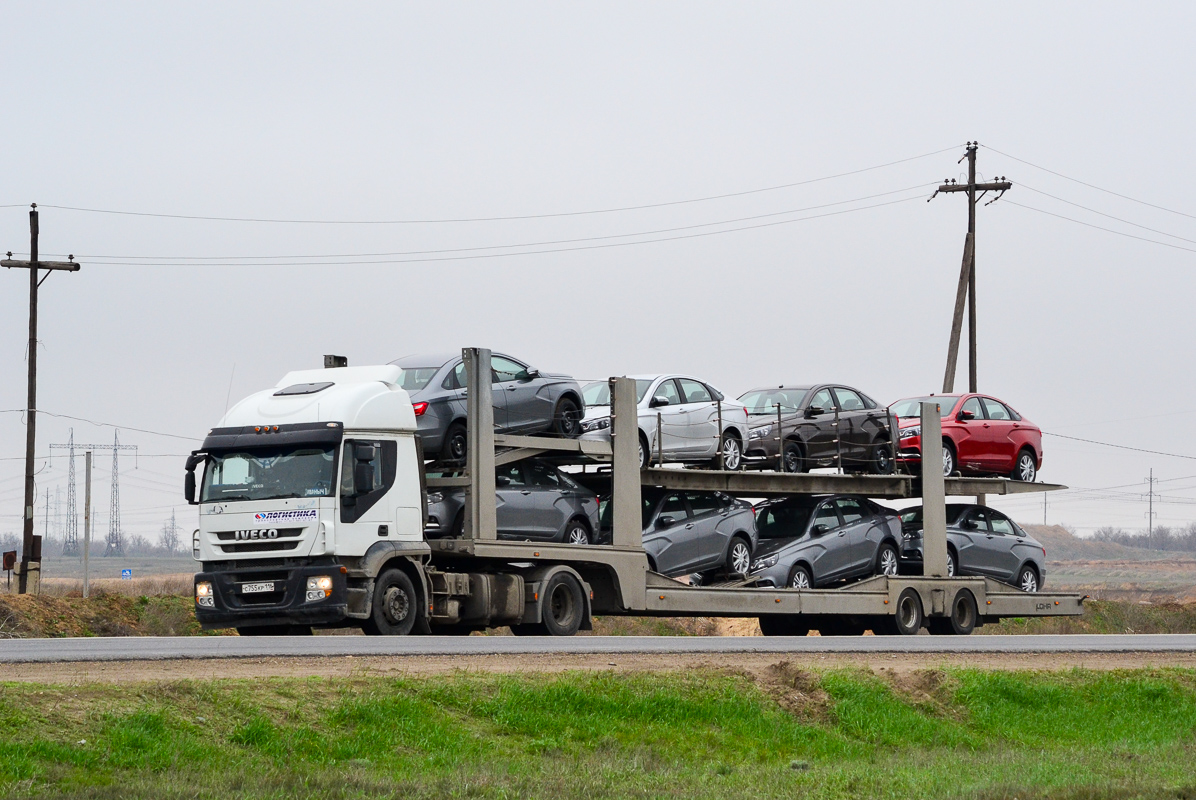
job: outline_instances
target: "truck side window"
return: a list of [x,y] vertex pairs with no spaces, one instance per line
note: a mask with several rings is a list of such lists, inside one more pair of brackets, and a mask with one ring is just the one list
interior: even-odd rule
[[349,523],[357,521],[374,505],[380,500],[393,485],[397,469],[397,444],[393,441],[378,441],[351,439],[344,442],[341,466],[342,471],[340,484],[341,506],[341,522]]

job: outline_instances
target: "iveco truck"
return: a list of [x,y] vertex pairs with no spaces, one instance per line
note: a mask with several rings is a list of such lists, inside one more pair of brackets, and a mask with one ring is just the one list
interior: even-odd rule
[[[341,367],[287,373],[276,385],[236,403],[186,462],[186,499],[199,508],[192,553],[202,566],[194,581],[196,617],[205,628],[235,627],[242,635],[308,633],[314,628],[357,626],[368,634],[461,633],[507,625],[517,634],[569,635],[591,627],[592,615],[758,617],[765,634],[793,635],[816,629],[825,634],[883,633],[911,634],[928,625],[934,632],[963,633],[1004,616],[1081,614],[1081,596],[1023,592],[987,579],[947,576],[944,494],[980,495],[1054,488],[997,479],[945,479],[933,469],[922,476],[817,475],[680,469],[640,469],[634,381],[613,377],[611,442],[494,434],[488,351],[467,347],[469,448],[466,463],[450,469],[426,465],[412,406],[395,366]],[[758,498],[806,493],[848,492],[879,498],[922,497],[926,511],[924,576],[880,576],[836,589],[791,589],[755,586],[750,576],[731,576],[719,586],[692,586],[652,572],[641,544],[640,489],[646,485]],[[495,521],[495,466],[535,456],[584,467],[578,475],[611,502],[612,543],[599,545],[498,540]],[[428,489],[466,488],[465,529],[455,538],[425,540],[424,532]],[[940,417],[932,402],[923,415],[931,442]]]

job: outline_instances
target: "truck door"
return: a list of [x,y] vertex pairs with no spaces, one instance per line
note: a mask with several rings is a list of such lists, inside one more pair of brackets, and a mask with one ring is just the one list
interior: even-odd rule
[[392,537],[398,532],[390,530],[396,525],[394,502],[386,497],[394,484],[397,470],[397,443],[393,441],[357,438],[343,442],[339,491],[339,517],[335,532],[337,553],[344,555],[361,555],[376,541]]

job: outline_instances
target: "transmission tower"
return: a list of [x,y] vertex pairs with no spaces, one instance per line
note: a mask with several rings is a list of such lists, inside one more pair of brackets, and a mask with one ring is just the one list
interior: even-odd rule
[[[67,444],[51,444],[50,448],[71,448],[71,453],[76,448],[86,451],[112,450],[113,454],[109,527],[104,556],[121,556],[124,552],[120,521],[119,472],[119,450],[131,450],[136,454],[138,449],[137,445],[123,445],[119,443],[119,432],[114,433],[114,444],[74,444],[72,429],[71,441]],[[77,527],[77,518],[69,524],[76,550],[78,552]],[[68,498],[74,498],[73,461],[70,473],[72,477],[71,487],[68,491]],[[73,500],[67,500],[71,503],[72,514],[74,509]]]
[[73,438],[73,428],[71,428],[68,443],[64,444],[50,444],[51,448],[68,449],[68,472],[67,505],[62,556],[76,556],[80,554],[80,550],[78,538],[78,523],[75,467],[74,456],[75,446]]

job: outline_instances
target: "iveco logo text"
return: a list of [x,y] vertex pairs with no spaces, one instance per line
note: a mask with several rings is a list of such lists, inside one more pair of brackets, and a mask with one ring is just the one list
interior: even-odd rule
[[261,512],[253,514],[255,521],[264,522],[290,521],[294,520],[315,519],[317,514],[315,509],[308,510],[283,511],[271,512]]
[[235,539],[242,540],[276,539],[280,533],[277,529],[271,528],[269,529],[261,529],[239,530],[234,531]]

